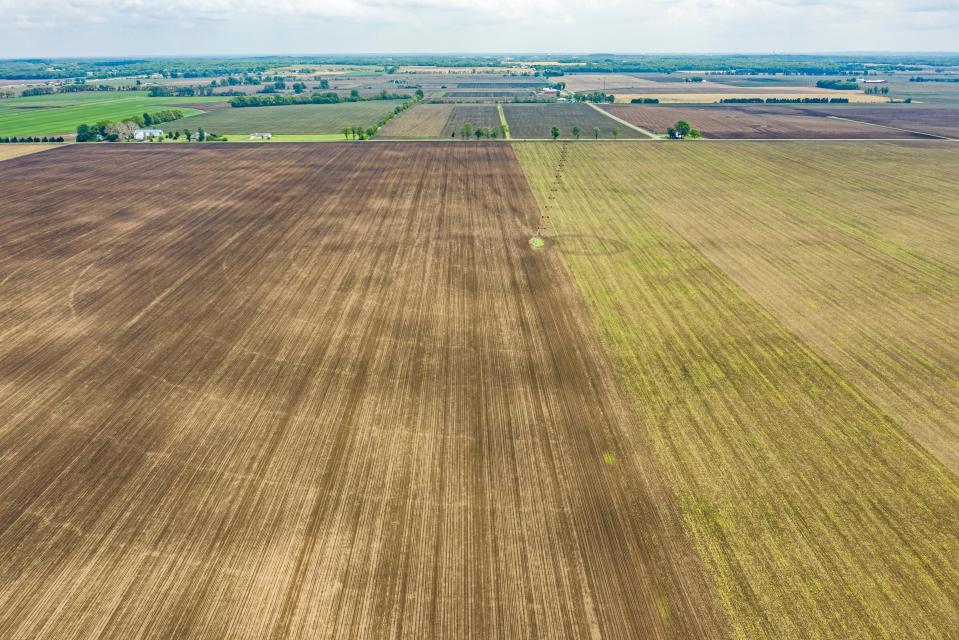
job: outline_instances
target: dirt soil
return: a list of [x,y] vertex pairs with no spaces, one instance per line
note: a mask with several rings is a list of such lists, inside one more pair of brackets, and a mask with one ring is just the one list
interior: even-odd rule
[[[826,117],[817,113],[789,107],[750,105],[695,107],[691,106],[683,107],[660,105],[602,105],[611,114],[649,131],[663,133],[679,120],[686,120],[695,128],[700,129],[705,138],[734,139],[760,138],[767,139],[813,139],[818,138],[839,139],[846,138],[869,139],[898,138],[921,138],[926,136],[863,123]],[[839,115],[845,112],[835,111]]]
[[330,144],[318,145],[74,146],[0,163],[6,194],[0,209],[0,636],[12,638],[685,638],[725,636],[699,564],[574,287],[552,246],[533,252],[527,243],[540,213],[510,147],[502,144]]

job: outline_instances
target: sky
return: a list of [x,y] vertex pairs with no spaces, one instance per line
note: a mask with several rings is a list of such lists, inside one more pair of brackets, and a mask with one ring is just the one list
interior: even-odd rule
[[525,52],[702,53],[762,52],[799,53],[858,51],[959,51],[959,0],[301,0],[0,0],[0,15],[3,19],[0,57],[105,56],[350,53],[521,53]]

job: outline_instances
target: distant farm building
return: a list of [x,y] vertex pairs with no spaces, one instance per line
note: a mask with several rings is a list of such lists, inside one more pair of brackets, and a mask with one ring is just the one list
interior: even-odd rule
[[272,134],[267,132],[268,133],[253,133],[249,136],[251,140],[268,140],[272,138]]
[[888,80],[884,79],[869,79],[861,78],[856,81],[861,83],[868,84],[886,84]]
[[544,88],[540,93],[540,95],[545,96],[559,96],[559,90],[554,88]]
[[133,133],[133,138],[140,141],[155,138],[163,138],[164,132],[159,129],[136,129]]

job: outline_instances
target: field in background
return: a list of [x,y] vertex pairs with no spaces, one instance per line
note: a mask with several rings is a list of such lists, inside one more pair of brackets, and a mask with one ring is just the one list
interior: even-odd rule
[[547,248],[561,255],[580,290],[640,418],[637,439],[649,439],[681,507],[685,523],[708,567],[735,634],[740,637],[949,637],[959,625],[959,488],[954,477],[912,438],[921,438],[956,468],[932,435],[945,432],[955,452],[959,297],[957,268],[956,183],[941,178],[959,172],[959,149],[948,143],[732,143],[724,144],[593,144],[519,143],[514,146],[541,206],[552,216]]
[[0,478],[0,533],[4,578],[0,585],[0,627],[10,637],[46,638],[153,635],[172,638],[435,638],[723,638],[725,626],[681,522],[574,286],[555,251],[533,252],[527,242],[540,213],[509,144],[184,145],[77,145],[0,164],[6,195],[0,205]]
[[593,139],[593,126],[600,129],[599,138],[613,138],[613,128],[619,128],[618,138],[645,138],[646,136],[608,117],[587,104],[577,103],[573,104],[504,104],[503,109],[513,138],[522,139],[547,139],[551,137],[551,127],[555,125],[560,129],[561,138],[573,138],[572,129],[577,125],[581,130],[580,138],[585,139]]
[[177,98],[165,97],[151,98],[143,92],[85,92],[26,97],[0,100],[0,136],[36,136],[73,134],[79,124],[93,124],[102,120],[119,120],[152,112],[169,109],[179,109],[187,116],[203,113],[196,106],[202,104],[222,103],[225,99],[213,97],[199,97]]
[[624,105],[614,104],[601,107],[612,114],[641,128],[662,134],[679,120],[685,120],[701,131],[704,137],[729,139],[748,138],[854,138],[866,139],[887,138],[917,138],[922,136],[892,129],[827,117],[827,111],[821,114],[788,107],[758,105],[691,107],[660,105]]
[[724,91],[672,93],[667,91],[626,93],[614,94],[617,103],[630,103],[632,99],[643,98],[656,98],[662,103],[671,103],[706,104],[719,103],[724,99],[737,99],[766,98],[772,99],[823,98],[846,98],[852,103],[888,103],[888,98],[882,96],[866,95],[861,93],[803,89],[795,92],[778,91]]
[[804,110],[822,115],[829,115],[882,125],[959,139],[959,109],[930,107],[914,105],[893,105],[870,107],[837,105],[833,106],[821,105],[813,105],[803,106]]
[[441,137],[448,138],[455,132],[457,138],[461,136],[461,127],[468,122],[474,130],[478,128],[499,130],[500,124],[499,114],[496,105],[455,105],[441,133]]
[[398,100],[376,100],[372,101],[326,104],[318,104],[233,108],[218,110],[194,117],[184,124],[193,130],[202,127],[209,132],[220,134],[248,134],[256,132],[267,132],[275,134],[338,134],[343,127],[361,126],[365,129],[404,101]]
[[426,138],[437,138],[444,137],[448,123],[455,107],[449,104],[418,103],[411,108],[404,111],[390,120],[377,134],[377,138],[409,139]]

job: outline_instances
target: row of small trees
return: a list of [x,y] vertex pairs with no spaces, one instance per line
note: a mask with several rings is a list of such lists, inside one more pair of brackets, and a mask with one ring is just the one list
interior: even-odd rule
[[[471,122],[465,122],[460,128],[460,137],[464,140],[469,140],[472,136],[477,140],[484,138],[492,139],[496,139],[500,137],[506,139],[506,128],[502,125],[487,128],[481,127],[475,127]],[[457,132],[453,131],[450,136],[455,138]]]
[[[576,139],[580,139],[583,131],[578,125],[574,125],[570,130],[572,136]],[[560,128],[556,125],[552,125],[550,131],[552,139],[555,140],[559,138],[561,134]],[[601,133],[601,129],[594,126],[591,131],[593,138],[598,139]],[[618,139],[621,130],[617,127],[610,129],[614,139]]]
[[41,137],[33,136],[20,136],[22,137],[13,136],[11,137],[0,137],[0,143],[43,143],[64,142],[64,137],[49,137],[45,136]]
[[344,127],[341,131],[345,139],[364,140],[373,137],[379,129],[386,125],[391,119],[417,103],[423,96],[422,90],[417,90],[415,95],[402,104],[397,106],[391,111],[379,119],[376,123],[365,129],[359,126]]

